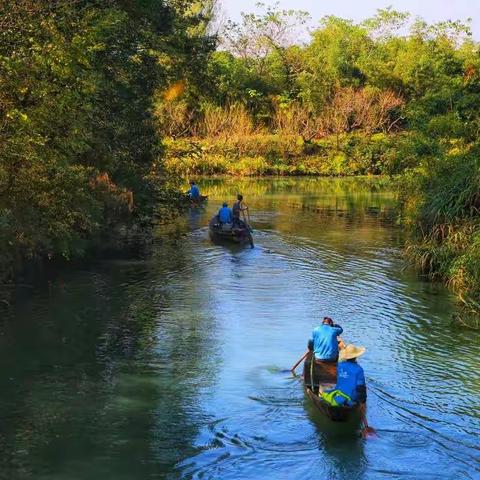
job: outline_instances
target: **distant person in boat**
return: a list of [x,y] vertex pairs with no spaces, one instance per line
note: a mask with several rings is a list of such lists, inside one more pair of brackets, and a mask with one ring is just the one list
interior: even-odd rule
[[315,360],[326,362],[337,362],[339,354],[339,343],[342,340],[337,337],[342,334],[343,330],[339,325],[335,324],[330,317],[324,317],[322,324],[314,329],[308,343],[308,349],[313,351]]
[[190,189],[187,193],[187,195],[189,195],[192,200],[194,200],[198,201],[200,198],[200,192],[198,187],[195,183],[194,181],[190,181],[191,188]]
[[225,202],[220,210],[219,209],[218,216],[219,222],[222,226],[224,225],[228,225],[232,224],[233,220],[232,210],[229,208],[227,203]]
[[340,351],[339,362],[337,366],[337,380],[336,385],[333,389],[319,392],[319,395],[327,402],[333,406],[352,406],[358,403],[365,404],[367,397],[366,385],[363,368],[356,362],[357,358],[364,354],[366,350],[364,347],[360,347],[350,344]]
[[241,226],[241,213],[248,210],[248,207],[243,204],[243,195],[239,194],[238,196],[237,194],[237,200],[233,205],[232,209],[233,219],[233,226]]

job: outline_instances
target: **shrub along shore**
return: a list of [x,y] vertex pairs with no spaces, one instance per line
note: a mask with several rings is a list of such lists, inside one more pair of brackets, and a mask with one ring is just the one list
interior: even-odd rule
[[292,176],[341,176],[385,174],[391,170],[396,158],[395,143],[399,136],[389,136],[379,133],[368,136],[357,133],[327,137],[323,139],[306,142],[300,136],[267,134],[211,139],[193,138],[169,139],[164,142],[166,148],[165,167],[169,173],[184,177],[200,175],[262,176],[267,175]]
[[82,258],[94,249],[114,249],[122,238],[120,249],[128,249],[130,243],[143,240],[150,230],[158,207],[176,208],[179,196],[177,179],[168,176],[163,167],[161,137],[155,126],[154,102],[167,99],[171,88],[180,77],[193,88],[203,81],[206,67],[204,59],[214,51],[216,38],[207,31],[213,2],[189,0],[147,0],[140,2],[113,0],[106,2],[59,0],[13,0],[0,3],[0,285],[18,275],[26,265]]

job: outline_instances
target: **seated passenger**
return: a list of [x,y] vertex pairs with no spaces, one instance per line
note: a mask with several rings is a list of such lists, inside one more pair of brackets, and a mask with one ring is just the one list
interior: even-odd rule
[[341,350],[339,362],[337,366],[337,381],[336,385],[333,389],[318,392],[322,399],[333,406],[352,406],[357,403],[365,404],[367,396],[366,386],[363,368],[356,362],[357,358],[365,353],[366,349],[364,347],[360,347],[350,344]]
[[328,317],[324,317],[322,324],[314,329],[308,343],[309,350],[313,350],[315,360],[326,362],[337,362],[339,353],[339,341],[338,336],[342,334],[343,330],[339,325],[334,324],[332,319]]
[[218,215],[219,223],[223,225],[227,225],[232,224],[233,218],[231,209],[229,208],[227,203],[223,203],[223,207],[219,209]]

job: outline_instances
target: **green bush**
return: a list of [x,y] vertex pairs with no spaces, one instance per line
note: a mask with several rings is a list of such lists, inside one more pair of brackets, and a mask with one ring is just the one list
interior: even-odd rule
[[480,162],[479,158],[480,146],[463,150],[455,149],[455,154],[446,154],[435,157],[428,156],[423,159],[418,167],[408,170],[399,180],[401,209],[404,223],[411,226],[416,234],[412,241],[408,242],[407,251],[413,263],[431,278],[442,279],[467,303],[480,303]]

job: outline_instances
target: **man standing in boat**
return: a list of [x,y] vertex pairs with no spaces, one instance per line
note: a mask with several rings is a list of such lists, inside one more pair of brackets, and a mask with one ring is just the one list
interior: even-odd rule
[[335,363],[338,361],[339,351],[339,343],[342,340],[338,338],[343,332],[342,327],[333,323],[333,320],[329,317],[324,317],[322,324],[314,329],[308,343],[308,349],[312,351],[313,350],[314,357],[316,361],[331,363]]
[[243,195],[239,194],[237,196],[237,200],[233,205],[232,209],[233,219],[233,226],[241,226],[241,222],[240,224],[241,218],[241,213],[247,211],[248,207],[243,204]]

